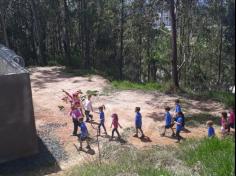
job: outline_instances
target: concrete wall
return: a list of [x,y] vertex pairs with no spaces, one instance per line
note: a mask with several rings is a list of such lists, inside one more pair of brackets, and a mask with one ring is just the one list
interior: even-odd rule
[[38,147],[34,116],[33,106],[32,101],[32,95],[29,74],[27,73],[20,73],[22,74],[0,75],[0,163],[22,157],[25,157],[34,154],[38,153]]

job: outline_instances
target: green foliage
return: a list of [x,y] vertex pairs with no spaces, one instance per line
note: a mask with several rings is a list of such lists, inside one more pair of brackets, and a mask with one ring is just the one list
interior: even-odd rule
[[182,159],[190,166],[192,167],[196,167],[201,170],[200,171],[200,175],[206,176],[208,175],[223,176],[227,176],[234,175],[235,156],[235,142],[232,138],[228,138],[220,140],[221,139],[215,138],[210,138],[212,139],[205,138],[207,139],[196,140],[198,139],[193,139],[182,144],[180,147],[181,152],[180,157]]
[[228,107],[234,107],[235,105],[235,95],[229,92],[217,91],[209,91],[211,92],[207,93],[207,96],[212,99],[215,100],[216,100],[223,103]]
[[112,81],[112,86],[117,89],[126,90],[137,90],[154,91],[156,90],[163,91],[165,90],[165,86],[164,88],[163,85],[156,83],[138,83],[127,81]]

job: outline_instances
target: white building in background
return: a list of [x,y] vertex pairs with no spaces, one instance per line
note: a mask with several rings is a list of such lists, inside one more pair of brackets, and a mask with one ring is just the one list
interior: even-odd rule
[[162,25],[164,24],[165,27],[169,30],[171,30],[171,19],[170,12],[168,11],[164,11],[163,9],[163,11],[159,13],[159,20],[156,21],[156,28],[158,28]]

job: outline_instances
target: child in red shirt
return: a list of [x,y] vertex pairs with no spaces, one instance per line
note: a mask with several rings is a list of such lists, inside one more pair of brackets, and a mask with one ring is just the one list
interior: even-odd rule
[[112,120],[111,129],[113,125],[112,135],[110,139],[110,142],[112,140],[114,136],[114,132],[116,132],[118,136],[118,139],[122,138],[121,137],[118,130],[118,127],[122,128],[123,127],[119,124],[118,119],[118,115],[116,114],[112,114]]

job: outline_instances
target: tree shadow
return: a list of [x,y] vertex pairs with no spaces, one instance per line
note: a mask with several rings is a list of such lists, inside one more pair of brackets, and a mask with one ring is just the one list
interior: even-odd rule
[[153,119],[154,122],[161,121],[165,120],[164,119],[164,113],[160,113],[152,112],[153,113],[149,113],[145,116],[152,119]]
[[31,174],[34,173],[34,176],[41,176],[46,175],[60,171],[61,171],[61,169],[56,159],[44,143],[41,138],[38,137],[38,142],[39,150],[38,154],[24,158],[19,159],[0,164],[0,175],[9,175],[26,176]]

